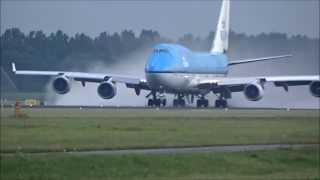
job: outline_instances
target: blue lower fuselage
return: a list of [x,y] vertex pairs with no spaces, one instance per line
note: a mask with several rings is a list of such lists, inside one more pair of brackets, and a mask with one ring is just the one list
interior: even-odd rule
[[192,90],[191,83],[195,76],[200,75],[216,75],[223,76],[227,74],[228,70],[228,61],[227,57],[223,54],[197,53],[193,52],[186,48],[180,45],[172,44],[158,44],[154,49],[149,58],[145,67],[145,71],[147,80],[152,89],[158,89],[160,88],[173,90],[178,91],[183,89],[187,91]]

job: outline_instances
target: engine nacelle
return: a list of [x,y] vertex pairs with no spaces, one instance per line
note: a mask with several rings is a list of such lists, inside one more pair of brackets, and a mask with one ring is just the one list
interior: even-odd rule
[[264,91],[263,87],[259,84],[258,83],[254,83],[252,84],[248,84],[244,89],[244,94],[247,99],[251,101],[256,101],[260,100],[263,96],[264,95]]
[[52,86],[54,90],[57,94],[65,94],[69,92],[71,87],[70,82],[70,81],[67,77],[63,76],[59,76],[55,78],[52,83]]
[[101,83],[100,84],[97,89],[97,92],[100,97],[104,99],[109,99],[113,98],[116,94],[117,90],[116,86],[113,82],[107,81],[105,81]]
[[320,97],[320,81],[313,81],[310,85],[310,91],[312,95],[316,97]]

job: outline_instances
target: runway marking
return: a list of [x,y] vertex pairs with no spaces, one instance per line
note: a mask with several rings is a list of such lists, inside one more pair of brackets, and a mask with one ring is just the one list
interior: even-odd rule
[[[314,148],[320,148],[320,144],[254,144],[250,145],[230,145],[218,146],[196,147],[169,148],[145,149],[136,149],[114,150],[99,150],[79,151],[57,152],[44,152],[24,153],[21,154],[37,155],[60,154],[85,155],[128,155],[133,154],[131,155],[147,154],[151,155],[174,154],[184,154],[199,153],[222,152],[240,152],[269,150],[288,149]],[[18,153],[1,153],[1,155],[14,155]]]

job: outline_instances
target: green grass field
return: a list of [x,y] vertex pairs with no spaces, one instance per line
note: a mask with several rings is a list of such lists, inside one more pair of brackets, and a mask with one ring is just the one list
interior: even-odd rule
[[318,111],[307,110],[293,111],[267,110],[269,111],[255,110],[253,111],[241,110],[220,111],[216,110],[158,110],[150,109],[146,110],[138,109],[32,109],[22,109],[28,118],[17,119],[13,118],[13,109],[7,109],[2,110],[1,131],[1,152],[32,151],[58,151],[71,150],[108,149],[131,148],[165,147],[180,146],[196,146],[226,144],[255,144],[278,143],[319,143],[319,116]]
[[17,152],[12,155],[1,154],[1,179],[113,179],[135,180],[142,179],[245,179],[294,179],[319,180],[319,149],[295,149],[248,152],[236,152],[198,153],[179,155],[83,155],[57,153],[52,153],[43,155],[25,154],[21,152],[110,149],[127,148],[136,148],[213,145],[224,144],[254,144],[277,143],[319,143],[319,110],[294,110],[290,111],[280,110],[191,110],[121,109],[25,109],[21,110],[27,117],[17,119],[13,117],[13,109],[6,108],[1,110],[1,152]]
[[268,179],[283,180],[315,180],[319,179],[319,149],[306,149],[304,150],[283,150],[271,151],[249,152],[223,153],[212,153],[177,155],[129,155],[121,156],[87,155],[82,156],[78,155],[53,154],[47,155],[28,155],[18,154],[14,156],[1,156],[1,179],[31,179],[64,179],[68,180],[72,179],[83,180],[91,179],[134,180],[146,179],[155,180],[165,180],[170,179],[175,180],[214,179],[241,179],[245,180],[252,179],[264,180]]

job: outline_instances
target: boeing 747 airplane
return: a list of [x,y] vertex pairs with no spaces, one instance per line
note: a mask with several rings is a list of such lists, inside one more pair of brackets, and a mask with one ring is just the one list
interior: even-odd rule
[[135,90],[136,95],[139,95],[141,90],[145,90],[150,92],[146,97],[148,100],[148,106],[153,107],[166,106],[167,102],[165,95],[167,93],[174,94],[176,97],[173,102],[173,106],[185,107],[186,103],[186,98],[192,104],[195,98],[197,107],[208,107],[209,103],[206,97],[209,93],[214,93],[218,97],[215,103],[215,107],[222,108],[227,107],[227,99],[231,98],[233,92],[243,92],[245,97],[251,101],[258,101],[263,97],[266,83],[272,83],[278,87],[283,87],[287,92],[289,86],[293,86],[308,85],[312,95],[319,98],[320,96],[320,80],[319,75],[295,76],[279,76],[245,77],[228,77],[228,67],[240,64],[271,60],[290,57],[292,55],[285,55],[250,59],[229,61],[226,54],[228,49],[229,30],[230,0],[223,0],[221,8],[215,36],[210,52],[204,53],[194,52],[178,44],[159,44],[155,46],[145,66],[145,79],[136,78],[123,75],[86,73],[80,72],[44,71],[16,70],[15,64],[12,62],[12,70],[17,75],[53,76],[52,86],[56,93],[61,94],[67,94],[70,90],[72,80],[81,82],[84,87],[87,82],[99,83],[97,90],[98,95],[104,99],[111,99],[117,94],[117,83],[125,83],[126,86]]

